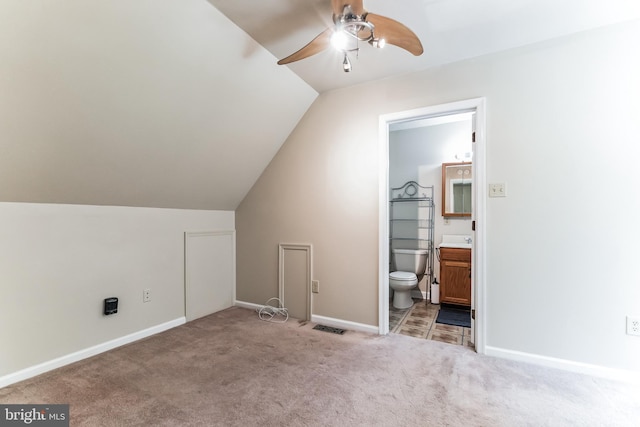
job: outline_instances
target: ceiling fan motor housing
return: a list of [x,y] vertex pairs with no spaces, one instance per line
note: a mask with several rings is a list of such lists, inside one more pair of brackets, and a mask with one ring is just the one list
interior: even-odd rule
[[[368,14],[366,11],[360,15],[354,14],[350,5],[345,5],[341,15],[333,15],[333,20],[336,26],[336,31],[342,31],[359,40],[360,41],[368,42],[375,39],[374,32],[375,27],[373,23],[367,21],[366,18]],[[364,30],[365,34],[361,34]]]

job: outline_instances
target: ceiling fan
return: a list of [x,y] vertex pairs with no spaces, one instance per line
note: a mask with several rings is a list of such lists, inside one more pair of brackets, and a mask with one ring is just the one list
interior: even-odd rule
[[291,63],[311,56],[321,52],[332,45],[337,49],[344,52],[343,70],[347,72],[351,71],[351,64],[347,52],[359,52],[358,42],[365,42],[377,48],[381,48],[388,44],[394,45],[404,49],[417,56],[423,54],[423,47],[417,36],[406,26],[390,18],[369,13],[363,8],[363,0],[332,0],[333,20],[334,26],[326,29],[305,46],[289,56],[278,61],[279,65]]

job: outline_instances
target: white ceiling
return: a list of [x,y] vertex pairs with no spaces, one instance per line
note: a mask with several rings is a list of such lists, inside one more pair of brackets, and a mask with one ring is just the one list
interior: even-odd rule
[[[423,69],[537,42],[627,20],[640,18],[640,0],[370,0],[364,0],[364,8],[370,12],[389,17],[401,22],[413,30],[421,40],[425,50],[422,56],[416,57],[397,47],[389,46],[380,51],[363,44],[358,60],[352,60],[353,72],[345,73],[341,69],[342,57],[338,52],[327,51],[287,66],[319,92]],[[326,0],[207,0],[279,59],[285,57],[302,47],[331,24],[331,1]]]

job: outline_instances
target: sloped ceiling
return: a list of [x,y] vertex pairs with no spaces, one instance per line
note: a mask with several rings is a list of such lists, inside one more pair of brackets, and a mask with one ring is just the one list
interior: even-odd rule
[[[361,42],[358,57],[350,53],[353,69],[349,74],[342,71],[342,54],[331,49],[304,60],[287,65],[319,92],[407,73],[517,47],[628,20],[640,18],[640,1],[632,0],[363,0],[364,8],[372,13],[386,16],[401,22],[413,30],[421,40],[425,50],[422,56],[416,57],[398,47],[388,46],[379,51]],[[323,0],[208,0],[278,58],[284,58],[302,47],[331,24],[331,0]]]
[[621,21],[640,17],[639,0],[364,0],[367,10],[401,21],[414,30],[424,43],[425,53],[419,58],[393,46],[379,51],[364,45],[351,73],[342,73],[340,53],[328,51],[288,66],[276,66],[276,61],[300,48],[330,24],[330,0],[186,0],[4,0],[0,2],[0,201],[234,210],[320,92],[405,73]]
[[318,94],[288,68],[275,65],[277,59],[205,0],[160,1],[142,0],[3,0],[0,4],[0,201],[134,206],[234,210]]

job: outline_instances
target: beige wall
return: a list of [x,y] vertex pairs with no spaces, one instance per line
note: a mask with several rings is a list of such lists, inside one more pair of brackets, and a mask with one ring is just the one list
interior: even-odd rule
[[[236,220],[243,225],[237,235],[239,257],[237,299],[249,302],[262,303],[278,294],[277,277],[278,243],[312,243],[314,279],[319,280],[321,291],[313,299],[314,313],[373,325],[377,324],[377,269],[370,261],[377,258],[377,164],[376,137],[377,117],[372,114],[362,136],[355,124],[363,119],[358,113],[354,123],[342,118],[343,111],[334,111],[335,103],[350,92],[334,92],[323,97],[314,104],[236,212]],[[357,301],[354,310],[347,301]]]
[[625,335],[625,315],[640,314],[640,272],[635,266],[640,227],[635,214],[640,208],[640,193],[630,171],[637,169],[640,101],[640,59],[637,54],[640,37],[638,21],[395,78],[320,95],[237,210],[237,299],[260,304],[277,294],[277,243],[310,243],[314,245],[314,278],[320,281],[321,292],[314,296],[314,314],[372,325],[378,324],[378,178],[383,166],[378,161],[378,125],[379,115],[471,98],[487,97],[487,183],[507,182],[508,198],[487,199],[486,286],[486,347],[495,353],[515,352],[627,370],[639,370],[640,339]]

